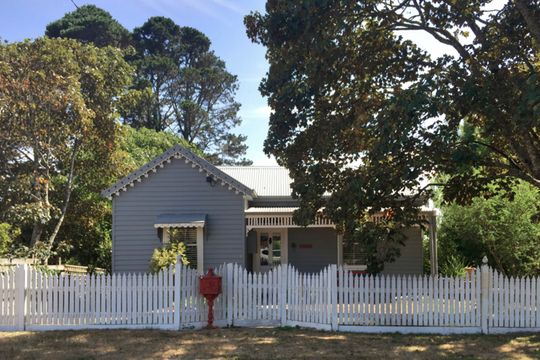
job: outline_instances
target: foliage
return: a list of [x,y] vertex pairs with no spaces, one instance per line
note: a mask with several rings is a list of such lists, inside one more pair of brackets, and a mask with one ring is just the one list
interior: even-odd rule
[[205,157],[204,153],[195,146],[189,143],[184,139],[175,134],[168,132],[161,132],[146,128],[141,128],[137,129],[127,125],[122,125],[121,130],[122,134],[119,145],[120,157],[122,157],[122,163],[131,171],[136,169],[145,164],[157,156],[161,155],[163,152],[177,144],[189,149],[201,157]]
[[38,265],[32,265],[33,268],[38,271],[46,275],[57,275],[61,274],[61,271],[60,270],[52,269],[46,265],[42,265],[36,264]]
[[440,273],[444,276],[464,276],[467,274],[466,269],[466,265],[465,260],[461,257],[456,255],[452,255],[446,258],[444,262],[441,264],[441,268]]
[[491,266],[510,276],[540,275],[540,207],[540,194],[537,189],[524,182],[512,188],[515,195],[513,201],[500,194],[487,199],[482,197],[473,198],[472,203],[468,206],[462,206],[454,203],[442,207],[443,214],[439,232],[439,261],[442,270],[448,264],[452,264],[454,258],[462,258],[466,265],[480,266],[482,257],[486,255]]
[[188,27],[180,27],[169,18],[161,17],[151,17],[140,27],[133,29],[133,44],[137,53],[130,61],[137,67],[136,91],[123,110],[123,117],[127,123],[135,127],[145,127],[161,131],[168,129],[178,133],[185,140],[211,155],[210,159],[217,163],[249,163],[244,159],[238,159],[246,153],[245,136],[233,134],[231,130],[241,124],[241,120],[237,115],[240,105],[233,99],[238,88],[237,77],[228,72],[223,61],[210,50],[210,40],[198,30]]
[[[429,181],[434,174],[445,173],[450,175],[443,191],[446,199],[466,203],[477,194],[490,194],[499,189],[509,190],[517,178],[522,179],[540,188],[540,62],[538,26],[540,17],[538,2],[534,0],[523,10],[524,0],[509,1],[500,11],[487,11],[490,0],[424,1],[404,1],[274,0],[267,3],[265,14],[253,13],[245,18],[248,35],[252,40],[266,46],[270,69],[259,88],[273,110],[264,151],[290,170],[294,195],[300,198],[301,210],[295,215],[299,222],[310,223],[322,206],[330,218],[352,224],[346,232],[354,231],[366,212],[393,209],[396,221],[403,217],[411,219],[414,211],[432,191]],[[434,58],[402,35],[412,32],[422,33],[437,40],[450,54]],[[327,201],[325,193],[332,193]]]
[[20,229],[15,228],[11,225],[7,223],[0,223],[0,257],[5,255],[9,252],[14,241],[20,234]]
[[124,48],[129,45],[129,32],[106,11],[93,5],[85,5],[78,7],[75,11],[67,13],[60,19],[48,24],[46,28],[45,35],[52,38],[67,38],[76,39],[84,43],[91,43],[98,47],[111,46],[119,48]]
[[131,80],[132,68],[124,61],[122,52],[109,47],[97,48],[92,45],[84,45],[74,40],[41,38],[36,40],[10,44],[0,46],[0,79],[3,95],[0,100],[0,151],[5,157],[1,171],[5,184],[0,197],[10,205],[1,216],[22,227],[31,228],[30,242],[31,246],[43,241],[50,251],[68,211],[72,192],[78,185],[94,181],[97,185],[111,174],[110,161],[114,148],[117,129],[116,103],[125,91]]
[[189,263],[185,255],[186,249],[185,245],[181,241],[176,243],[169,243],[166,247],[155,249],[151,258],[150,265],[150,273],[156,273],[177,263],[177,259],[180,255],[183,265],[188,265]]
[[367,272],[371,274],[376,274],[381,272],[384,268],[384,263],[392,262],[400,256],[400,247],[404,245],[405,237],[402,231],[404,227],[399,222],[385,221],[378,223],[367,221],[363,225],[353,230],[347,240],[361,245],[362,253],[366,254],[366,258]]
[[423,265],[423,273],[426,274],[431,274],[431,260],[430,256],[431,256],[430,242],[429,235],[423,232],[422,241]]

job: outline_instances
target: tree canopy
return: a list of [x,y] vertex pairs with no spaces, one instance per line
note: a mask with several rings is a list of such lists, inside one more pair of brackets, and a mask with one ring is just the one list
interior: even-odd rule
[[198,30],[188,27],[181,27],[168,18],[162,17],[151,17],[140,27],[133,29],[133,44],[137,53],[131,60],[137,69],[135,98],[130,107],[126,107],[123,116],[128,124],[137,127],[146,127],[160,131],[169,130],[177,133],[189,143],[194,144],[210,156],[214,163],[247,163],[246,159],[241,158],[246,153],[245,136],[235,134],[231,131],[242,122],[237,114],[240,106],[234,99],[238,86],[237,77],[228,72],[224,62],[210,50],[210,40]]
[[105,179],[113,171],[108,167],[114,147],[117,125],[116,103],[126,90],[131,81],[132,69],[124,60],[121,52],[111,47],[99,48],[73,40],[41,38],[34,41],[28,41],[0,46],[0,82],[2,89],[0,100],[0,148],[5,160],[1,162],[2,186],[3,217],[8,217],[12,222],[32,229],[31,244],[43,241],[48,249],[52,248],[66,215],[75,184],[88,179]]
[[110,46],[121,48],[126,48],[129,44],[129,31],[126,29],[106,11],[93,5],[84,5],[79,7],[74,11],[65,14],[62,18],[47,25],[45,35],[52,38],[69,38],[76,39],[84,43],[91,43],[99,47]]

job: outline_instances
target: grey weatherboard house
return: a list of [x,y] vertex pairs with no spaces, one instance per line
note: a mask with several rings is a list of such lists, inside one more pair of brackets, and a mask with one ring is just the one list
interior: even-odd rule
[[[356,249],[355,245],[344,241],[329,218],[320,217],[309,227],[300,227],[293,222],[292,214],[297,204],[291,196],[290,180],[287,169],[279,167],[235,166],[215,166],[181,146],[176,145],[101,193],[112,201],[113,207],[112,238],[112,272],[146,272],[154,249],[158,248],[171,241],[182,241],[186,246],[189,263],[201,272],[205,269],[229,262],[241,264],[251,271],[264,272],[281,263],[290,263],[303,272],[315,272],[330,264],[336,264],[360,271],[365,269],[362,256]],[[407,240],[397,261],[385,265],[385,273],[414,274],[423,273],[422,230],[419,226],[406,229]],[[435,209],[426,207],[422,209],[421,215],[430,223],[428,230],[431,248],[431,262],[436,263]]]

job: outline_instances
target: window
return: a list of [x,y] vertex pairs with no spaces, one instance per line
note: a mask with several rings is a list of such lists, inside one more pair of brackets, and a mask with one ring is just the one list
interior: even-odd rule
[[344,241],[343,248],[343,263],[346,265],[366,265],[366,253],[362,246],[360,242],[354,242]]
[[197,228],[191,227],[193,228],[175,228],[171,227],[163,229],[162,241],[164,245],[170,243],[178,243],[182,242],[186,247],[186,257],[189,263],[188,266],[197,270],[198,266],[197,236]]

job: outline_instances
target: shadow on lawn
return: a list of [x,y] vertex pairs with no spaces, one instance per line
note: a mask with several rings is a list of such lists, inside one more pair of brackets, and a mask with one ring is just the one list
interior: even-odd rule
[[446,358],[515,359],[540,358],[540,334],[522,334],[491,336],[472,335],[460,336],[401,335],[387,334],[358,334],[325,332],[297,329],[261,328],[257,329],[235,328],[229,329],[190,331],[124,330],[62,331],[31,333],[27,332],[15,333],[0,333],[0,358],[17,359],[52,358],[56,359],[129,358],[171,358],[194,359],[223,358],[258,359],[324,358],[395,358],[418,359]]

